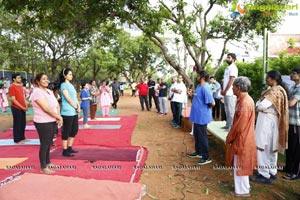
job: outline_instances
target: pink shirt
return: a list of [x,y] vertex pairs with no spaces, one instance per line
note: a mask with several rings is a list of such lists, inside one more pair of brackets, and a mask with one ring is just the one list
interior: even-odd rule
[[48,104],[48,107],[52,110],[57,113],[58,102],[54,95],[52,91],[48,89],[46,89],[46,91],[37,87],[35,88],[34,88],[32,93],[31,96],[32,104],[34,112],[33,121],[39,123],[43,123],[56,121],[56,118],[53,117],[44,111],[36,102],[36,100],[43,99],[47,100]]

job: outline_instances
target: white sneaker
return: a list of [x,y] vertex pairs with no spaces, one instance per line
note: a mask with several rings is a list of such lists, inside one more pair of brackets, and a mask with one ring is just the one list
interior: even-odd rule
[[90,125],[86,124],[85,123],[84,128],[90,128]]

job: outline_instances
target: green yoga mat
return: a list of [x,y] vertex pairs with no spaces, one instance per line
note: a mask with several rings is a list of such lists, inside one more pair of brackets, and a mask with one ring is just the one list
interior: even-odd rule
[[[120,111],[117,109],[113,109],[115,110],[110,110],[109,112],[109,116],[113,116],[117,115]],[[99,109],[97,109],[96,114],[96,116],[102,116],[102,111]],[[83,116],[83,112],[81,109],[80,115]]]

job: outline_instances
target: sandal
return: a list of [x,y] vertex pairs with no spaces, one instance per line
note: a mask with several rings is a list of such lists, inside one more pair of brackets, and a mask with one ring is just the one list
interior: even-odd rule
[[243,198],[251,197],[250,193],[244,194],[238,194],[233,191],[232,193],[231,191],[231,195],[235,197],[245,197]]

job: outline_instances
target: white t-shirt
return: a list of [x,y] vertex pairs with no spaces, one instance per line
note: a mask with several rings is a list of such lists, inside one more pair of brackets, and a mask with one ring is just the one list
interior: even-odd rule
[[186,99],[187,91],[185,84],[183,82],[179,83],[175,83],[174,88],[174,89],[183,91],[179,94],[180,93],[174,93],[174,95],[172,101],[175,102],[184,103]]
[[[225,69],[224,74],[223,86],[223,90],[225,89],[230,79],[230,76],[234,76],[236,79],[238,75],[238,69],[235,64],[236,63],[233,63],[231,64]],[[226,96],[231,96],[233,95],[232,84],[231,86],[228,90],[226,94]]]

